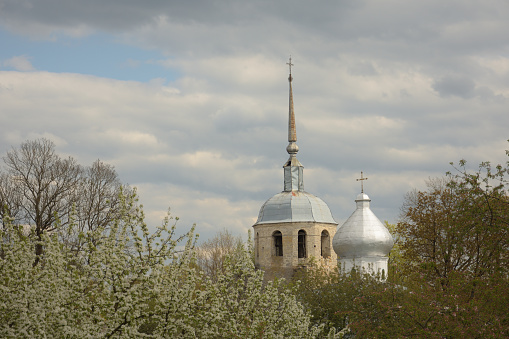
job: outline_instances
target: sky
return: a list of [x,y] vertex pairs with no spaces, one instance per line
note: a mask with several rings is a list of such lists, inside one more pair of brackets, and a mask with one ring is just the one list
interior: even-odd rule
[[288,58],[292,58],[293,91],[300,161],[304,166],[304,189],[326,201],[337,223],[342,224],[355,209],[354,199],[360,191],[360,171],[365,175],[364,190],[371,198],[371,208],[381,221],[397,222],[405,194],[413,189],[425,189],[426,180],[454,170],[449,163],[465,159],[471,171],[482,161],[505,164],[509,135],[509,2],[504,0],[354,1],[215,1],[0,0],[0,155],[25,141],[44,137],[53,141],[59,154],[73,157],[86,166],[99,159],[114,166],[123,182],[137,188],[150,226],[157,227],[169,209],[183,231],[195,223],[202,241],[224,229],[244,237],[253,224],[264,201],[283,190],[283,165],[287,159],[288,91]]

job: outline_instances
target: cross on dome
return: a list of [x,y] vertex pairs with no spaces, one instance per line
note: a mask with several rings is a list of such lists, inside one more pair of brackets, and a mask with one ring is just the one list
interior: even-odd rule
[[368,180],[368,178],[367,177],[363,177],[363,173],[361,170],[361,177],[360,179],[356,179],[356,181],[361,181],[361,193],[365,193],[363,191],[363,182],[364,180]]

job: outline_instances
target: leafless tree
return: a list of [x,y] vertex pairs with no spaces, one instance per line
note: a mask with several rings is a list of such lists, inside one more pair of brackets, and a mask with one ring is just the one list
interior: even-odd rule
[[[18,148],[14,148],[3,157],[5,168],[0,170],[0,211],[2,218],[8,216],[13,219],[15,224],[29,226],[39,240],[44,232],[56,232],[67,244],[79,251],[80,246],[79,233],[95,230],[99,227],[106,227],[114,218],[118,210],[119,196],[122,186],[116,172],[112,166],[97,160],[89,167],[80,166],[72,157],[63,158],[55,153],[55,145],[47,139],[38,139],[31,141],[26,141]],[[36,254],[42,254],[42,248],[36,246]]]
[[241,237],[232,235],[228,230],[224,229],[214,236],[214,238],[208,240],[195,248],[197,260],[197,264],[203,272],[214,280],[217,280],[217,277],[225,271],[225,261],[229,256],[231,260],[234,260],[235,253],[239,253],[239,250],[245,247]]
[[[3,159],[6,166],[6,174],[2,175],[5,187],[0,188],[4,194],[2,194],[2,205],[10,206],[9,212],[17,223],[33,226],[36,235],[39,239],[43,233],[53,231],[69,222],[68,217],[71,213],[71,208],[78,196],[76,190],[81,179],[83,170],[72,157],[62,159],[55,153],[54,144],[45,138],[37,140],[24,142],[19,149],[13,148]],[[36,245],[36,254],[42,254],[42,246]]]
[[114,167],[97,159],[91,166],[83,169],[82,177],[77,187],[77,191],[79,195],[75,201],[74,210],[73,209],[74,225],[68,231],[61,234],[66,244],[75,250],[80,251],[85,239],[80,239],[79,234],[100,229],[106,230],[110,223],[118,216],[119,208],[119,197],[122,191],[126,192],[130,188],[122,185],[114,168]]

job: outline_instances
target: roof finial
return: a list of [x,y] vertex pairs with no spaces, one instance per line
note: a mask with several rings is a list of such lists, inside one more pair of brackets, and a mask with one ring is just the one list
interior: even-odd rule
[[363,182],[364,180],[368,180],[367,176],[366,178],[363,177],[363,173],[361,170],[361,177],[360,179],[356,179],[356,181],[361,181],[361,193],[365,193],[363,191]]
[[292,76],[291,69],[293,65],[291,61],[292,59],[291,60],[291,56],[290,54],[289,61],[289,62],[285,64],[289,65],[289,77],[288,79],[290,83],[293,79]]
[[291,55],[287,64],[289,66],[290,74],[288,79],[289,81],[289,115],[288,138],[289,144],[287,147],[287,151],[291,156],[295,156],[299,149],[295,142],[297,141],[296,128],[294,108],[293,101],[292,80],[293,80],[291,73],[291,68],[293,65],[291,61]]

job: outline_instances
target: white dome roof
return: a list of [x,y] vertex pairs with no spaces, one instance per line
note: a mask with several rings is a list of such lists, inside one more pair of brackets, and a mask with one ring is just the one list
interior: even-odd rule
[[342,226],[340,226],[333,239],[333,247],[339,258],[383,257],[387,256],[394,244],[393,238],[387,229],[369,208],[370,199],[366,194],[362,193],[357,196],[356,202],[357,208]]
[[260,210],[258,219],[255,225],[272,223],[293,222],[307,222],[328,223],[337,224],[333,218],[329,208],[325,202],[319,198],[309,193],[302,191],[284,191],[275,195],[264,203]]

